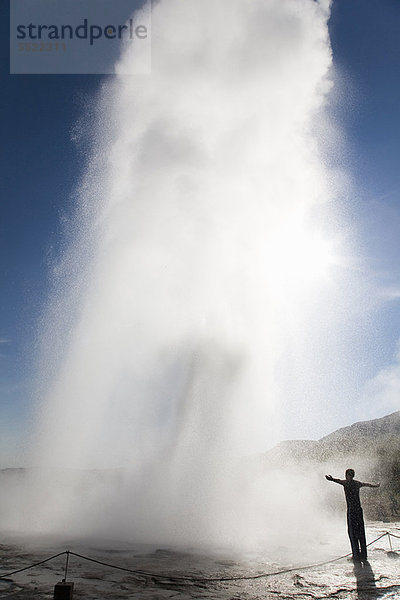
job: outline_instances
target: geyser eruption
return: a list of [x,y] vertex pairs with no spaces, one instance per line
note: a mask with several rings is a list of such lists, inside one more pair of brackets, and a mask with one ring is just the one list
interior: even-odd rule
[[301,328],[305,306],[323,281],[333,257],[329,243],[314,222],[314,208],[330,201],[330,175],[322,160],[316,132],[323,119],[324,102],[331,86],[328,76],[331,58],[327,27],[329,2],[306,0],[162,0],[154,5],[152,16],[152,75],[139,77],[125,76],[136,49],[127,45],[117,67],[115,80],[104,84],[96,113],[92,147],[79,191],[75,235],[56,271],[57,280],[43,336],[42,390],[46,390],[42,404],[36,465],[69,470],[66,485],[44,485],[36,501],[36,527],[132,535],[135,539],[231,541],[270,535],[261,518],[277,519],[264,485],[241,456],[266,449],[279,437],[279,403],[283,400],[278,373],[290,327]]

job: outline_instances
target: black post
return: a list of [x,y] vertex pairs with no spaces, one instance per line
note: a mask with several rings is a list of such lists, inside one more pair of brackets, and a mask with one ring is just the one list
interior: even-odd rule
[[68,576],[69,558],[70,552],[66,550],[66,562],[65,567],[64,578],[61,582],[57,583],[54,589],[54,593],[53,600],[73,600],[73,593],[74,583],[66,581]]

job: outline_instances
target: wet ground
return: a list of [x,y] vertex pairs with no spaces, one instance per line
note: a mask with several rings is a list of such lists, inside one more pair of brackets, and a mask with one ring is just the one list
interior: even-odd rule
[[[369,562],[356,566],[348,559],[306,569],[304,564],[291,564],[281,559],[278,563],[257,554],[240,559],[232,553],[221,550],[208,552],[190,549],[153,548],[123,543],[85,543],[69,540],[67,548],[64,542],[4,534],[0,550],[1,563],[0,572],[4,574],[41,561],[68,548],[72,552],[134,571],[145,571],[155,576],[131,573],[90,562],[70,554],[68,569],[68,581],[74,582],[74,600],[120,600],[124,599],[151,600],[182,600],[203,599],[214,600],[324,599],[351,600],[400,599],[400,539],[391,537],[392,551],[387,535],[369,548]],[[65,572],[66,554],[46,563],[0,581],[0,597],[17,600],[52,599],[55,584],[63,579]],[[400,537],[400,523],[374,523],[367,526],[368,542],[387,531]],[[271,574],[257,579],[239,579],[263,574]],[[191,580],[169,579],[192,576]],[[285,569],[292,569],[286,573],[272,574]],[[201,581],[201,578],[223,581]]]

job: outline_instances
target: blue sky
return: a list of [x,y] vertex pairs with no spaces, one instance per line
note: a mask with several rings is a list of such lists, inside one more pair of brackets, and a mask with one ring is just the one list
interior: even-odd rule
[[398,168],[398,147],[400,136],[400,121],[398,114],[400,95],[399,75],[400,61],[400,47],[398,32],[400,5],[394,1],[379,2],[371,0],[365,1],[358,0],[348,3],[343,1],[333,2],[331,25],[331,38],[335,64],[340,68],[345,85],[341,87],[339,118],[345,132],[350,161],[349,165],[356,187],[360,192],[357,219],[361,220],[365,233],[366,252],[377,265],[382,264],[381,273],[389,267],[396,268],[400,243],[396,220],[400,187],[400,176]]
[[[71,210],[71,193],[83,167],[82,158],[71,141],[71,131],[103,80],[101,76],[9,75],[8,26],[8,1],[1,0],[1,122],[2,126],[0,252],[1,293],[0,328],[0,453],[17,446],[25,438],[31,417],[31,399],[38,321],[49,291],[49,270],[60,249],[63,237],[62,220]],[[340,161],[352,179],[354,196],[346,209],[346,217],[354,231],[362,258],[377,286],[400,291],[400,172],[399,167],[400,147],[400,38],[399,34],[400,2],[393,0],[333,0],[330,28],[334,62],[340,74],[339,94],[332,107],[336,120],[344,134],[346,150]],[[393,362],[397,342],[400,337],[400,298],[383,304],[376,309],[369,339],[370,349],[362,369],[366,380]],[[343,414],[343,425],[348,424],[348,416]],[[4,463],[0,454],[0,467]]]
[[[399,107],[400,103],[400,43],[398,33],[400,6],[397,2],[388,0],[381,2],[374,0],[347,2],[339,0],[333,3],[330,27],[334,64],[339,68],[342,80],[337,115],[339,123],[344,132],[347,151],[345,167],[350,174],[354,184],[355,196],[352,205],[353,228],[357,232],[359,247],[372,278],[383,288],[400,289],[399,259],[400,255],[400,185],[399,157],[400,131]],[[393,301],[383,304],[374,316],[376,320],[371,348],[371,371],[375,371],[392,361],[400,331],[399,302]]]

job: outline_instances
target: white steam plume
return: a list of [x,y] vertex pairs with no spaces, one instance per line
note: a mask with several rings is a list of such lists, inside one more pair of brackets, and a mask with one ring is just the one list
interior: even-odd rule
[[247,478],[232,458],[267,447],[279,438],[279,363],[291,328],[300,329],[306,307],[331,261],[329,245],[312,224],[313,210],[330,200],[331,175],[323,163],[315,133],[331,84],[328,74],[332,62],[327,27],[329,3],[310,0],[162,0],[152,8],[152,75],[139,77],[125,76],[136,48],[127,48],[118,65],[115,83],[105,85],[99,104],[92,153],[79,195],[78,231],[59,269],[65,283],[54,293],[44,340],[44,388],[49,388],[42,409],[38,463],[58,468],[125,468],[110,485],[88,486],[74,476],[58,492],[47,488],[46,515],[37,518],[37,527],[65,526],[98,531],[107,527],[147,539],[242,540],[266,531],[283,503],[288,515],[289,483],[282,484],[262,502],[271,482],[258,480],[246,461]]

